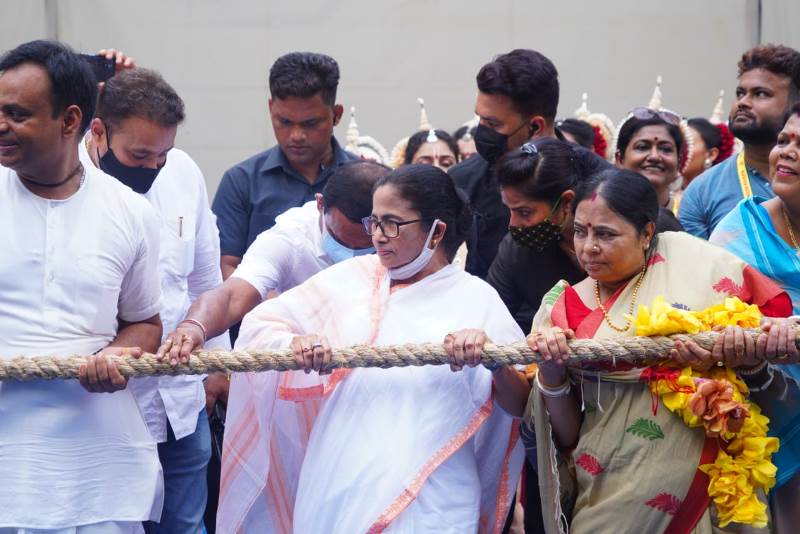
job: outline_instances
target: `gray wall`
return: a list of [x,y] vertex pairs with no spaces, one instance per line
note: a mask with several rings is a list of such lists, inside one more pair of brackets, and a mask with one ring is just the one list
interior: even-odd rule
[[[179,133],[178,145],[193,155],[205,173],[212,195],[225,168],[275,143],[266,112],[268,66],[281,54],[295,49],[326,52],[339,60],[342,76],[338,100],[347,107],[355,104],[361,133],[376,137],[390,150],[396,140],[416,130],[418,119],[416,97],[424,96],[433,126],[452,130],[471,117],[475,93],[474,77],[479,67],[495,54],[517,47],[534,47],[550,57],[559,69],[562,89],[560,116],[570,116],[580,103],[580,93],[588,91],[590,110],[605,112],[618,121],[631,106],[648,104],[657,74],[663,76],[664,105],[690,116],[709,116],[720,88],[726,89],[728,106],[735,85],[736,63],[741,52],[759,41],[783,42],[800,49],[800,32],[791,32],[790,21],[800,21],[800,3],[795,0],[763,0],[760,30],[758,0],[606,0],[601,2],[525,0],[413,0],[399,1],[319,0],[283,1],[139,0],[133,3],[108,0],[0,0],[0,49],[7,49],[25,40],[49,36],[63,40],[83,52],[114,46],[137,58],[139,64],[160,70],[187,102],[188,120]],[[343,141],[347,120],[336,131]]]

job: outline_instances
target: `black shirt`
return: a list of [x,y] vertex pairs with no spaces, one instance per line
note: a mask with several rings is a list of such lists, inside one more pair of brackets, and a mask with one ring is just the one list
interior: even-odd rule
[[508,232],[510,213],[502,202],[500,191],[491,166],[477,153],[472,157],[452,167],[448,171],[456,186],[468,199],[473,215],[472,224],[466,242],[468,252],[465,269],[467,272],[485,279],[498,248],[499,243]]
[[507,234],[502,240],[495,258],[488,273],[487,282],[495,288],[503,301],[524,332],[530,332],[532,320],[541,303],[543,297],[561,278],[571,284],[575,284],[586,278],[586,273],[577,265],[570,258],[557,243],[553,243],[540,252],[518,244]]
[[[586,274],[556,242],[539,252],[514,242],[509,233],[502,240],[486,279],[497,291],[501,298],[524,332],[529,332],[533,317],[540,306],[542,297],[560,280],[564,280],[571,284],[575,284],[586,278]],[[669,210],[661,208],[656,226],[657,232],[682,230],[677,220]]]
[[[473,223],[466,241],[468,252],[465,269],[469,273],[485,279],[497,252],[500,242],[508,232],[510,213],[502,202],[499,186],[494,175],[493,167],[478,154],[449,169],[449,173],[458,187],[468,199],[473,213]],[[592,174],[610,168],[611,164],[584,147],[572,146],[575,151],[581,153],[581,161],[584,166],[583,174]]]
[[334,169],[340,165],[357,157],[341,148],[336,139],[332,138],[333,157],[331,165],[322,169],[313,184],[292,168],[279,146],[275,146],[240,163],[225,172],[212,203],[212,210],[217,217],[222,255],[242,257],[247,249],[261,232],[272,227],[277,216],[289,209],[313,200],[316,193],[321,193]]

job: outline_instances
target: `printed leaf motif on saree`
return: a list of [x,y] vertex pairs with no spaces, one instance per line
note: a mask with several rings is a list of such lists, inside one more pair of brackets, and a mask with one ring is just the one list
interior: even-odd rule
[[598,458],[586,453],[584,453],[577,459],[576,464],[593,476],[597,476],[604,471],[604,469],[597,459]]
[[630,426],[625,431],[640,437],[651,441],[664,438],[664,434],[660,426],[654,421],[643,418],[639,418]]
[[563,281],[559,281],[556,285],[551,288],[544,296],[542,299],[542,303],[550,306],[554,306],[561,294],[565,291],[566,287],[566,283]]
[[731,279],[727,277],[723,277],[723,278],[711,287],[718,293],[725,293],[731,296],[742,297],[743,293],[743,287],[735,282]]
[[675,515],[681,506],[681,500],[673,495],[666,492],[662,492],[655,497],[645,502],[646,505],[670,515]]
[[656,252],[656,253],[651,256],[647,262],[647,266],[652,266],[659,263],[663,263],[667,261],[666,260],[661,254]]

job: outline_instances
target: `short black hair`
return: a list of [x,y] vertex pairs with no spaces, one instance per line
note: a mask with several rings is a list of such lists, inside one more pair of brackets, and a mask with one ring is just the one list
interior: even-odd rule
[[504,155],[499,161],[495,171],[498,184],[502,187],[516,187],[526,197],[533,200],[554,203],[566,190],[575,189],[576,185],[589,177],[579,160],[585,157],[573,149],[570,143],[550,138],[543,138],[529,143]]
[[738,76],[754,69],[763,69],[778,75],[788,77],[790,81],[790,94],[789,105],[800,100],[800,52],[792,48],[783,45],[765,44],[750,49],[743,54],[738,64]]
[[516,49],[508,53],[496,56],[493,60],[482,67],[477,76],[478,89],[485,94],[500,94],[510,98],[516,111],[522,116],[542,115],[550,124],[555,120],[559,99],[559,88],[558,73],[555,66],[547,57],[536,51],[528,49]]
[[[409,139],[406,148],[404,159],[404,164],[410,164],[412,161],[414,156],[421,146],[425,143],[430,132],[429,130],[421,130],[412,135]],[[453,153],[457,160],[459,156],[459,150],[456,142],[450,134],[445,131],[440,129],[433,130],[439,140],[445,142]]]
[[634,135],[641,129],[647,126],[664,126],[673,140],[676,146],[678,157],[679,169],[681,165],[686,154],[687,143],[679,126],[668,122],[656,115],[648,119],[639,119],[632,116],[624,122],[617,135],[617,146],[614,148],[620,153],[620,158],[624,157],[624,154]]
[[0,59],[0,73],[27,63],[33,63],[45,69],[51,82],[51,101],[53,109],[53,118],[58,117],[68,106],[77,105],[82,113],[81,126],[81,135],[87,130],[94,114],[97,95],[97,81],[88,63],[66,45],[55,41],[37,40],[22,44],[11,50],[4,53]]
[[721,148],[722,140],[721,134],[719,129],[707,119],[700,117],[692,118],[687,121],[688,126],[698,132],[704,143],[707,149],[715,148],[719,149]]
[[339,66],[333,58],[327,55],[309,52],[293,52],[279,57],[270,69],[269,78],[270,92],[273,98],[284,99],[291,97],[308,98],[320,93],[322,100],[331,107],[335,104],[339,78]]
[[115,125],[130,117],[139,117],[164,127],[176,126],[185,119],[184,103],[175,91],[158,72],[149,69],[136,68],[121,73],[109,79],[105,84],[98,97],[96,116],[105,122]]
[[446,224],[447,228],[442,242],[448,261],[452,261],[459,247],[463,243],[471,224],[471,213],[467,204],[457,190],[453,181],[449,175],[433,165],[412,164],[403,166],[380,178],[376,184],[375,189],[387,185],[395,187],[402,198],[409,202],[411,208],[420,214],[419,218],[427,220],[429,230],[434,220],[438,219]]
[[355,160],[343,164],[336,168],[328,179],[322,191],[325,212],[332,208],[336,208],[352,222],[360,223],[363,218],[371,215],[372,209],[372,195],[373,189],[378,179],[389,173],[392,169],[382,164],[367,160]]
[[641,234],[644,230],[648,223],[656,223],[659,213],[659,206],[657,193],[648,179],[636,172],[619,168],[609,168],[581,183],[577,189],[575,198],[573,202],[573,214],[581,202],[596,194],[604,200],[610,209],[628,222]]
[[595,133],[594,127],[588,123],[584,121],[572,118],[567,118],[556,123],[556,128],[561,131],[569,134],[576,140],[577,144],[589,149],[594,149]]

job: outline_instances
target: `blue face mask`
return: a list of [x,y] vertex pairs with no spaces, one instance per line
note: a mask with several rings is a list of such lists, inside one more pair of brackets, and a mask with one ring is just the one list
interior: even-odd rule
[[351,249],[338,242],[328,231],[323,220],[323,227],[322,231],[323,237],[321,247],[334,263],[338,263],[345,260],[355,257],[375,253],[374,247],[370,247],[363,249]]

